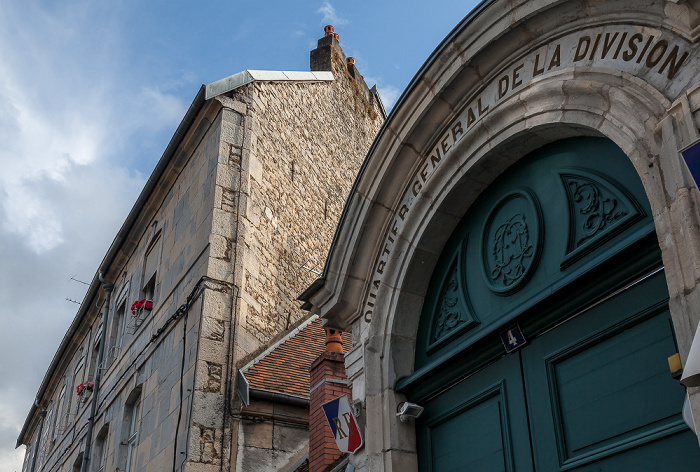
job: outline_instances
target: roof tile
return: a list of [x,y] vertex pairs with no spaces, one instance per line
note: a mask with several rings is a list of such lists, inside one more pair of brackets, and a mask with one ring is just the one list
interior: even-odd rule
[[[309,368],[311,364],[325,349],[325,335],[320,318],[317,318],[297,333],[280,344],[250,367],[245,373],[251,387],[308,398],[310,387]],[[351,345],[351,334],[342,332],[343,346],[347,350]]]

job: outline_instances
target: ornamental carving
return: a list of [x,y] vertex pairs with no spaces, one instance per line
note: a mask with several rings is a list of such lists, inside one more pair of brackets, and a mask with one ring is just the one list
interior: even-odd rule
[[517,191],[508,195],[498,202],[490,214],[485,225],[482,238],[482,252],[485,280],[490,289],[499,294],[506,295],[513,292],[526,282],[537,263],[541,245],[541,211],[533,195],[527,191]]
[[433,335],[431,341],[434,342],[442,338],[457,327],[466,321],[459,302],[459,285],[457,277],[457,265],[454,263],[452,268],[441,293],[437,310],[435,315]]
[[576,212],[580,215],[579,220],[580,231],[575,243],[576,248],[580,246],[588,240],[629,214],[627,207],[601,186],[597,185],[590,181],[570,178],[567,183],[570,189]]
[[447,339],[478,324],[478,321],[474,315],[469,302],[467,294],[461,279],[459,251],[454,257],[442,283],[436,303],[431,325],[432,326],[428,349],[432,350]]
[[604,243],[629,226],[644,217],[644,211],[631,194],[620,184],[605,176],[581,169],[566,169],[566,172],[559,172],[560,177],[567,195],[569,211],[569,232],[567,254],[562,263],[562,268],[567,266],[587,253]]
[[492,280],[501,282],[505,286],[510,286],[524,275],[527,262],[533,255],[533,246],[529,240],[528,229],[525,215],[519,213],[515,215],[497,229],[493,238],[491,253],[493,268],[490,275]]

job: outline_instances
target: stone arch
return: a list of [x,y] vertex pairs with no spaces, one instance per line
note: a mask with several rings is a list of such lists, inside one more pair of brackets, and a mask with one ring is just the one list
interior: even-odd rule
[[[454,168],[444,167],[424,189],[430,197],[423,202],[414,202],[411,218],[403,229],[412,239],[399,238],[400,244],[393,250],[402,255],[385,264],[385,277],[375,298],[384,304],[376,306],[376,312],[387,315],[372,318],[369,330],[369,343],[364,355],[365,369],[381,373],[379,377],[366,382],[380,388],[366,387],[368,395],[375,394],[377,410],[372,411],[369,401],[367,418],[381,419],[385,451],[400,451],[400,455],[409,458],[415,451],[415,433],[412,423],[400,423],[394,416],[395,406],[405,398],[392,392],[397,379],[411,374],[416,332],[429,277],[424,274],[430,274],[445,242],[472,202],[490,182],[483,179],[486,174],[491,180],[530,151],[549,142],[573,136],[603,136],[613,141],[625,152],[637,171],[651,203],[656,222],[666,202],[655,176],[647,169],[660,159],[677,160],[677,156],[664,154],[659,144],[658,126],[670,104],[663,96],[634,77],[612,76],[624,95],[624,100],[609,98],[596,109],[582,103],[568,102],[559,107],[547,108],[547,90],[553,87],[567,88],[571,94],[583,93],[610,97],[609,71],[596,70],[582,74],[586,79],[551,77],[531,85],[520,93],[522,99],[528,99],[531,112],[518,113],[523,107],[515,99],[502,105],[497,114],[492,115],[491,121],[504,120],[501,115],[518,117],[509,121],[510,126],[490,135],[488,141],[467,143],[457,151],[463,158],[454,162]],[[677,258],[676,248],[662,247],[665,260]],[[463,203],[456,212],[447,208],[456,199]],[[481,177],[478,182],[469,182],[472,174]],[[636,114],[625,115],[631,109],[637,110]],[[651,137],[640,141],[638,136]],[[477,188],[468,189],[473,183]],[[467,198],[455,198],[467,194]]]
[[[507,71],[514,82],[515,65],[538,48],[585,29],[624,24],[658,29],[692,45],[697,41],[698,10],[688,3],[660,2],[631,8],[622,0],[584,5],[564,0],[539,2],[497,0],[486,3],[460,23],[436,50],[400,100],[371,149],[349,199],[322,278],[304,297],[331,326],[352,331],[357,344],[346,361],[355,396],[365,399],[367,431],[372,435],[356,464],[366,463],[364,470],[416,470],[415,435],[410,423],[400,424],[394,414],[397,402],[403,399],[392,390],[398,378],[412,373],[415,333],[430,273],[449,235],[478,195],[504,170],[537,147],[562,138],[584,135],[603,136],[613,141],[632,162],[650,201],[667,273],[671,309],[682,358],[687,355],[697,317],[689,307],[689,292],[699,300],[693,261],[700,260],[700,215],[696,209],[699,196],[677,152],[700,137],[689,95],[700,96],[696,76],[700,66],[696,60],[681,74],[684,91],[665,90],[657,76],[615,68],[609,64],[583,61],[530,79],[510,94],[498,99],[459,142],[452,143],[450,154],[428,178],[420,180],[420,192],[409,199],[414,179],[421,179],[422,166],[460,116]],[[673,235],[670,228],[680,228],[695,237]],[[398,220],[404,202],[410,201],[410,209]]]

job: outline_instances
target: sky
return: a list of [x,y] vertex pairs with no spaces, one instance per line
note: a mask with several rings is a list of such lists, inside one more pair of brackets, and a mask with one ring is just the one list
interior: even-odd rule
[[50,0],[0,0],[0,472],[21,471],[25,447],[15,448],[16,440],[49,364],[76,311],[99,264],[200,86],[247,69],[309,71],[309,52],[323,35],[323,26],[333,24],[346,55],[355,57],[356,65],[370,87],[375,83],[388,110],[438,44],[477,3],[473,0],[398,1],[204,0],[198,2],[126,0],[116,2]]

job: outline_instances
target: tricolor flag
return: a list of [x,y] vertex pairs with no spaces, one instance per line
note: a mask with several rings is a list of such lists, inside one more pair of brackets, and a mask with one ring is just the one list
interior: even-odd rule
[[350,406],[347,396],[344,395],[322,405],[325,414],[336,441],[338,447],[341,452],[353,453],[359,449],[363,444],[363,440]]

